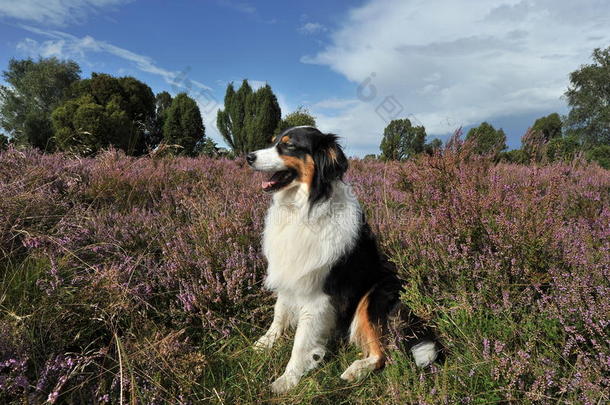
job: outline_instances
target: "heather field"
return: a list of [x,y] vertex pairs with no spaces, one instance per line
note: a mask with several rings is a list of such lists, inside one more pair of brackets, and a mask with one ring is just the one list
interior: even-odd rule
[[133,158],[111,150],[91,159],[10,149],[0,153],[0,403],[137,404],[238,404],[261,403],[315,404],[564,403],[602,404],[610,402],[610,171],[579,161],[541,166],[496,164],[485,158],[468,158],[456,144],[434,156],[423,156],[405,163],[353,160],[348,174],[384,249],[409,285],[402,300],[437,330],[449,354],[443,362],[423,371],[417,368],[407,355],[395,351],[385,369],[352,386],[339,379],[340,373],[359,355],[356,349],[337,343],[323,366],[306,376],[295,390],[282,397],[274,397],[267,388],[288,361],[291,341],[288,337],[269,353],[259,354],[250,348],[272,318],[272,296],[261,288],[265,266],[259,239],[269,198],[260,191],[260,178],[239,161],[205,158]]

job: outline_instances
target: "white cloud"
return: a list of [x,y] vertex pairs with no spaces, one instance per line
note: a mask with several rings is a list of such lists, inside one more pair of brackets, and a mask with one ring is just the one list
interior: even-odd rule
[[33,21],[41,24],[50,25],[64,26],[70,23],[82,23],[89,14],[98,12],[103,8],[115,6],[131,1],[132,0],[4,0],[0,2],[0,17],[6,17],[19,20],[29,21]]
[[163,77],[167,83],[177,88],[189,90],[194,87],[202,91],[210,91],[211,88],[200,82],[188,78],[188,70],[181,72],[172,71],[159,67],[151,58],[94,38],[88,35],[80,38],[64,32],[53,30],[47,31],[27,26],[22,27],[37,34],[45,36],[50,39],[42,41],[26,38],[17,44],[17,49],[23,53],[35,57],[39,56],[46,57],[56,56],[61,59],[71,59],[85,60],[88,53],[106,53],[133,63],[141,71]]
[[326,31],[327,29],[326,27],[319,23],[313,22],[308,22],[301,25],[298,29],[298,31],[302,34],[315,34],[317,33]]
[[231,9],[248,16],[256,21],[260,23],[269,24],[274,24],[278,21],[274,18],[268,19],[262,17],[257,8],[249,2],[232,0],[217,0],[217,4],[224,7]]
[[311,108],[321,109],[338,110],[342,110],[351,106],[355,106],[355,105],[359,104],[359,100],[355,99],[346,99],[332,98],[330,99],[326,99],[313,104]]
[[257,14],[257,9],[249,3],[231,0],[218,0],[218,3],[223,6],[230,8],[241,13],[253,15]]
[[377,145],[386,122],[379,115],[392,119],[391,108],[401,117],[412,115],[425,125],[429,134],[449,133],[459,126],[466,126],[496,117],[560,110],[566,107],[560,98],[567,86],[569,73],[588,61],[593,47],[607,47],[610,39],[610,2],[591,0],[576,2],[566,0],[507,0],[502,5],[484,0],[431,1],[376,0],[351,10],[341,27],[330,35],[332,43],[316,55],[303,57],[302,62],[326,65],[354,83],[354,103],[346,104],[339,114],[331,115],[313,106],[321,127],[345,135],[356,148]]

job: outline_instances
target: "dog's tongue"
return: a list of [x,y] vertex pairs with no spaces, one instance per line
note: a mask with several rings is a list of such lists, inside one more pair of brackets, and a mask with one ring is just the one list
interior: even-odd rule
[[267,189],[273,186],[276,182],[274,181],[263,181],[261,184],[261,185],[263,189]]

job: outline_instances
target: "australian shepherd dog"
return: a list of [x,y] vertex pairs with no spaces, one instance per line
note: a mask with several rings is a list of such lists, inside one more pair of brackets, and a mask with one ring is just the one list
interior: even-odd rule
[[[296,386],[303,375],[318,366],[325,356],[329,339],[338,335],[359,346],[364,356],[350,365],[340,376],[347,381],[355,381],[384,366],[389,335],[401,335],[401,348],[410,350],[418,366],[426,367],[436,359],[440,348],[428,329],[416,327],[419,323],[399,299],[402,283],[379,250],[376,240],[364,217],[362,209],[350,185],[342,180],[348,166],[348,161],[335,135],[322,133],[314,127],[302,126],[288,129],[273,139],[270,147],[249,153],[245,160],[255,170],[269,173],[269,178],[262,183],[262,190],[274,195],[266,217],[262,246],[268,265],[265,286],[277,294],[272,323],[268,330],[254,345],[257,350],[268,349],[291,326],[297,327],[290,359],[283,374],[272,383],[271,388],[275,393],[283,393]],[[393,334],[393,325],[401,329]]]

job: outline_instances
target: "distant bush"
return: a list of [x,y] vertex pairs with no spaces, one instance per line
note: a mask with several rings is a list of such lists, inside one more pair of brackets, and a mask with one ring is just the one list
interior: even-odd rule
[[426,133],[424,126],[413,126],[410,120],[405,118],[392,120],[385,128],[380,145],[381,155],[381,159],[386,160],[402,160],[410,158],[424,151],[425,147]]
[[524,164],[529,163],[529,155],[522,149],[516,149],[508,151],[502,152],[498,155],[498,160],[501,161],[511,163]]
[[499,153],[507,148],[506,143],[506,135],[502,129],[495,129],[491,124],[484,122],[478,126],[470,129],[466,135],[465,140],[472,145],[473,152],[482,155],[492,155],[497,156]]
[[274,134],[278,134],[289,128],[299,126],[316,126],[316,122],[315,119],[307,109],[303,107],[299,107],[293,112],[287,115],[278,123],[277,127],[274,132]]
[[130,77],[117,78],[106,74],[93,73],[91,78],[78,81],[71,86],[71,97],[53,111],[52,118],[55,139],[58,149],[84,155],[90,155],[110,146],[120,149],[129,154],[135,155],[143,153],[145,146],[145,135],[147,127],[154,118],[155,108],[155,97],[150,87],[134,78]]
[[586,156],[589,160],[598,163],[602,168],[610,169],[610,145],[601,145],[591,149],[587,151]]

